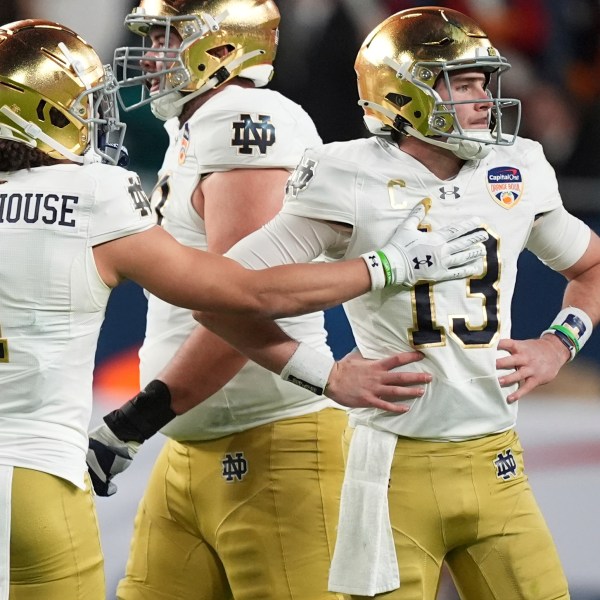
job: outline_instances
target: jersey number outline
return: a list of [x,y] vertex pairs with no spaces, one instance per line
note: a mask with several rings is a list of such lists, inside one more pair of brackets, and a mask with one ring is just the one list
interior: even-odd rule
[[2,337],[2,330],[0,326],[0,363],[5,363],[9,362],[8,341],[7,339]]
[[156,204],[154,208],[157,221],[157,225],[161,226],[163,219],[164,219],[163,212],[164,207],[168,200],[170,195],[170,183],[169,181],[171,173],[167,173],[166,175],[162,176],[153,189],[151,195],[152,200],[156,194],[160,193],[160,199]]
[[[466,279],[467,297],[480,297],[482,304],[482,325],[471,327],[467,315],[448,315],[449,327],[452,335],[458,338],[466,348],[490,347],[495,341],[499,333],[499,284],[501,268],[499,258],[499,238],[486,228],[489,236],[485,243],[484,270],[483,274]],[[436,323],[435,298],[435,284],[431,283],[416,284],[411,293],[411,299],[414,326],[408,333],[414,348],[445,345],[447,333],[444,327]]]

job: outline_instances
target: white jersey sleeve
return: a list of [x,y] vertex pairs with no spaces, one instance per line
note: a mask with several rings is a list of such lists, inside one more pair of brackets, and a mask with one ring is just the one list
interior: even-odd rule
[[[319,149],[308,149],[303,156],[287,183],[285,201],[282,212],[300,216],[344,223],[350,226],[354,225],[356,196],[355,187],[352,182],[357,176],[356,164],[331,155],[338,147],[343,148],[335,143]],[[327,154],[323,149],[328,149]]]
[[97,176],[99,197],[93,206],[88,239],[91,247],[123,236],[150,228],[155,224],[149,201],[142,187],[139,176],[135,172],[127,171],[118,167],[107,167],[107,165],[91,165],[90,173]]
[[321,140],[310,117],[297,105],[278,93],[264,89],[248,89],[231,85],[210,99],[189,121],[189,151],[194,153],[200,174],[242,168],[285,168],[291,170],[296,166],[299,156],[305,148],[320,145]]
[[559,191],[558,184],[555,172],[553,168],[545,157],[542,146],[537,142],[525,139],[519,139],[519,151],[521,154],[520,161],[525,169],[530,173],[531,180],[526,183],[532,193],[531,197],[535,207],[535,213],[538,215],[551,211],[563,205]]

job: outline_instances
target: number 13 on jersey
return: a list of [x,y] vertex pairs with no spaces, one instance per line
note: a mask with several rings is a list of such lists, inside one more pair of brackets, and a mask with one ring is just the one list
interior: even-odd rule
[[[448,327],[451,333],[461,341],[466,348],[488,347],[495,342],[499,329],[499,292],[500,266],[498,253],[499,245],[499,238],[486,228],[490,237],[484,242],[486,250],[482,275],[472,277],[466,280],[466,298],[480,298],[482,312],[480,325],[471,325],[468,315],[454,314],[448,317]],[[435,297],[435,284],[423,283],[415,286],[411,293],[415,327],[408,332],[414,348],[445,345],[447,332],[436,320]]]

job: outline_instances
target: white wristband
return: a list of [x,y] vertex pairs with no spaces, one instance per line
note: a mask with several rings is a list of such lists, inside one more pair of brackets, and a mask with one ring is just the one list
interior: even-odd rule
[[386,274],[380,256],[375,250],[361,255],[368,268],[371,279],[371,290],[377,290],[382,289],[387,285]]
[[318,395],[323,395],[332,369],[335,364],[333,357],[323,354],[312,348],[307,343],[300,342],[296,350],[286,364],[281,373],[281,378],[309,390]]
[[542,332],[542,335],[549,333],[556,335],[569,350],[571,356],[570,360],[573,360],[583,347],[591,335],[593,329],[593,325],[589,316],[581,309],[574,307],[568,307],[561,310],[555,318],[549,328]]

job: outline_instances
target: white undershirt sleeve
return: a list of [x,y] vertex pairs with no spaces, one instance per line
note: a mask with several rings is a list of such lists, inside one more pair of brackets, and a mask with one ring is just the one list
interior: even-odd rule
[[570,267],[582,257],[589,244],[591,233],[590,228],[584,222],[567,212],[563,206],[544,214],[537,219],[533,227],[526,245],[528,249],[534,253],[545,264],[556,271],[562,271]]
[[341,228],[335,224],[281,212],[274,219],[233,246],[226,254],[248,268],[259,269],[285,264],[310,262],[317,258],[326,251],[330,255],[342,255],[350,236],[351,230],[347,228]]

